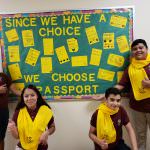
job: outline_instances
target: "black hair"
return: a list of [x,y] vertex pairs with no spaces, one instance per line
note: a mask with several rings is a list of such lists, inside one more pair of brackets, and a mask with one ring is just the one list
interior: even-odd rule
[[26,106],[26,104],[24,102],[24,97],[23,96],[26,89],[31,89],[36,93],[38,98],[37,99],[37,106],[39,107],[43,105],[45,105],[49,107],[50,109],[50,107],[42,97],[41,93],[39,91],[36,87],[37,86],[35,86],[31,84],[29,85],[27,85],[22,91],[21,95],[21,99],[18,103],[15,110],[18,110]]
[[139,44],[140,43],[142,43],[147,49],[148,47],[146,41],[143,39],[137,39],[133,41],[131,45],[131,49],[135,46]]
[[106,88],[105,95],[106,100],[108,98],[110,94],[119,95],[121,95],[121,91],[118,89],[114,87],[111,87],[107,89]]

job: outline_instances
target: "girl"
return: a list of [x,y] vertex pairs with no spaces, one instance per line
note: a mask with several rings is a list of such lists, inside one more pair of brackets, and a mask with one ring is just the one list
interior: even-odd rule
[[43,99],[40,93],[36,87],[32,85],[29,85],[23,89],[21,96],[21,100],[18,104],[15,110],[15,112],[12,120],[9,120],[8,127],[8,129],[11,133],[14,138],[19,139],[20,142],[17,144],[16,149],[35,150],[47,150],[48,148],[48,143],[47,145],[48,139],[48,135],[50,135],[54,133],[55,129],[53,114],[50,107],[49,106]]

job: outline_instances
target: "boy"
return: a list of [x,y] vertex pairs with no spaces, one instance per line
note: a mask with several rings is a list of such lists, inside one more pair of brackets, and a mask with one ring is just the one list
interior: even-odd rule
[[89,132],[89,136],[92,141],[93,141],[95,146],[95,150],[130,150],[130,149],[124,142],[122,138],[122,126],[124,125],[127,131],[131,142],[132,148],[132,150],[137,150],[137,144],[135,134],[132,126],[129,120],[129,118],[126,112],[122,106],[121,105],[121,95],[120,91],[116,88],[112,87],[113,88],[108,88],[105,93],[105,97],[106,99],[93,114],[91,120],[91,124]]

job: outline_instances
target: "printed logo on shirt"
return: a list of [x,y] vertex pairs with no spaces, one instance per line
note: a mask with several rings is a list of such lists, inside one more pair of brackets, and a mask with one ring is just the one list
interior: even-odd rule
[[146,92],[143,87],[140,87],[139,89],[139,93],[145,93]]
[[32,137],[27,137],[27,143],[32,143],[33,141]]
[[119,118],[117,123],[119,127],[121,124],[121,119],[120,120]]

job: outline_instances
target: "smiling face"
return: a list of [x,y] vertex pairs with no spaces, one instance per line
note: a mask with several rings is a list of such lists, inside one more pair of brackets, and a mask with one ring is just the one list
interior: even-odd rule
[[144,44],[142,43],[140,43],[136,45],[132,48],[131,53],[132,51],[132,56],[137,60],[145,60],[147,56],[148,52],[148,50]]
[[35,91],[31,89],[27,88],[28,89],[25,89],[23,96],[24,102],[29,109],[33,109],[34,110],[35,109],[37,105],[37,101],[38,97]]
[[121,104],[121,98],[120,94],[114,95],[115,94],[110,94],[108,98],[106,99],[106,103],[107,107],[111,108],[109,109],[115,110],[119,108]]

